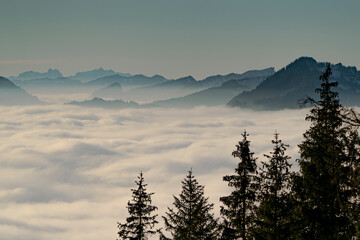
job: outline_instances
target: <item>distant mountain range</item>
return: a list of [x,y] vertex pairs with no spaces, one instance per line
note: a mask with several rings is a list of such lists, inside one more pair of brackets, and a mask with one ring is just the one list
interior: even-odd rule
[[87,89],[83,89],[83,85],[81,81],[63,77],[60,77],[55,79],[49,78],[43,78],[24,80],[13,80],[14,83],[19,86],[23,88],[32,94],[50,94],[73,93],[85,91]]
[[[114,70],[104,70],[103,68],[99,68],[97,69],[90,70],[88,71],[78,72],[72,76],[68,76],[67,78],[78,80],[82,82],[87,82],[100,78],[108,76],[117,75],[119,75],[125,77],[129,77],[132,75],[130,74],[119,73],[112,71]],[[9,77],[9,80],[14,81],[34,80],[35,79],[55,79],[62,78],[63,76],[60,72],[59,70],[50,68],[47,72],[41,73],[42,72],[28,71],[19,74],[17,77],[13,76]]]
[[38,100],[38,98],[29,94],[25,91],[11,82],[11,81],[3,77],[0,77],[0,105],[12,106],[13,105],[29,105],[42,104],[42,102]]
[[[195,80],[192,76],[185,77],[174,80],[169,80],[165,82],[153,85],[146,87],[138,88],[134,89],[123,95],[123,97],[129,99],[138,101],[161,100],[184,97],[190,94],[193,94],[199,91],[214,87],[218,87],[228,81],[233,80],[243,80],[242,85],[250,89],[254,88],[256,86],[263,80],[270,75],[274,73],[274,68],[268,68],[263,70],[256,70],[248,71],[242,74],[237,74],[233,73],[226,75],[219,75],[208,77],[204,79],[199,81]],[[180,98],[175,101],[180,103]],[[205,97],[204,93],[198,93]],[[221,94],[224,94],[224,87],[223,89]],[[167,102],[161,102],[161,104],[165,104]],[[211,91],[216,91],[216,89],[212,89]],[[231,94],[232,97],[236,95]],[[176,102],[171,100],[170,102]],[[227,102],[223,102],[224,105]]]
[[[92,98],[97,97],[107,99],[123,99],[128,101],[145,102],[149,103],[156,100],[163,100],[183,97],[210,88],[219,87],[224,83],[230,80],[236,80],[247,79],[247,82],[243,81],[241,84],[241,89],[231,89],[223,90],[212,89],[204,93],[198,93],[204,98],[213,94],[207,93],[219,91],[216,98],[208,102],[225,104],[229,97],[233,97],[236,92],[238,93],[246,89],[250,90],[266,77],[274,73],[274,69],[270,68],[262,70],[255,70],[246,72],[242,74],[230,73],[232,74],[211,76],[199,81],[195,80],[192,76],[183,77],[175,80],[167,79],[160,75],[155,75],[151,77],[139,74],[138,75],[118,74],[111,70],[98,69],[84,72],[79,72],[70,77],[63,77],[61,73],[55,69],[51,69],[46,73],[42,73],[30,71],[22,73],[17,77],[13,77],[14,83],[32,94],[39,95],[87,93]],[[206,103],[206,100],[198,100],[196,104]],[[218,97],[222,94],[225,98]],[[100,77],[93,80],[89,79]],[[178,98],[177,102],[181,101]]]
[[174,107],[181,107],[206,106],[211,106],[224,105],[234,97],[240,93],[247,90],[251,90],[255,86],[267,78],[265,77],[253,77],[255,78],[236,79],[230,80],[225,82],[218,87],[213,87],[206,89],[187,95],[183,97],[167,99],[167,100],[156,101],[152,104],[159,106]]
[[[242,80],[247,79],[246,85],[251,88],[254,88],[260,83],[252,80],[255,78],[260,78],[267,77],[275,73],[274,69],[272,66],[271,68],[267,68],[262,70],[253,70],[247,71],[241,74],[233,73],[232,73],[225,75],[217,75],[208,77],[203,80],[198,82],[197,84],[201,86],[203,86],[207,88],[210,87],[216,87],[230,80]],[[245,81],[242,82],[245,83]]]
[[[147,86],[156,84],[164,82],[169,81],[160,75],[156,75],[152,77],[148,77],[143,75],[131,75],[127,76],[126,74],[116,74],[114,75],[102,77],[88,82],[83,82],[79,80],[75,79],[71,77],[62,77],[54,78],[44,77],[32,79],[31,80],[29,75],[25,80],[17,77],[12,80],[15,84],[21,87],[34,94],[56,94],[65,93],[63,94],[76,93],[93,92],[98,90],[109,86],[114,83],[121,84],[122,88],[126,90],[134,88]],[[101,71],[103,70],[96,71],[94,70],[89,72],[100,74],[101,72],[106,73],[111,73],[114,71],[108,70]],[[24,76],[22,73],[18,76]],[[84,74],[89,77],[88,73]],[[97,74],[93,74],[94,77]],[[122,96],[118,96],[119,99]],[[32,75],[35,76],[40,76],[38,75]],[[83,74],[79,74],[83,76]]]
[[[287,108],[299,108],[299,100],[304,99],[308,96],[317,99],[318,97],[314,90],[321,85],[319,77],[325,69],[326,64],[319,62],[309,57],[301,57],[269,77],[257,86],[254,90],[242,93],[232,99],[227,105],[234,107],[249,108],[259,110],[277,110]],[[331,75],[330,79],[339,83],[339,85],[335,90],[339,92],[341,103],[345,105],[353,105],[360,106],[360,72],[354,67],[346,67],[339,63],[331,66],[333,74]]]
[[104,70],[103,68],[99,68],[93,70],[81,72],[77,72],[74,76],[70,76],[69,78],[79,80],[82,82],[87,82],[100,78],[108,76],[117,75],[124,77],[128,77],[132,76],[130,74],[118,73],[117,73],[112,70]]
[[[86,100],[82,102],[74,102],[78,105],[85,106],[104,106],[108,105],[112,107],[120,105],[113,101],[106,101],[101,98],[110,99],[115,99],[140,100],[158,98],[165,98],[165,99],[140,105],[143,107],[152,107],[156,106],[167,107],[192,107],[202,105],[206,106],[225,105],[229,100],[243,91],[252,89],[274,72],[274,68],[267,68],[269,69],[249,71],[242,74],[237,74],[219,75],[210,77],[200,81],[196,81],[193,77],[189,76],[175,80],[166,80],[166,82],[145,87],[136,88],[125,93],[118,82],[124,78],[107,77],[93,81],[92,84],[98,81],[103,84],[105,80],[110,82],[114,80],[119,80],[106,87],[96,91],[92,95],[93,100]],[[184,94],[186,91],[193,92],[188,95]],[[181,97],[173,97],[178,95],[186,95]],[[206,87],[215,85],[216,87]]]
[[243,79],[248,78],[266,77],[274,73],[274,68],[269,68],[262,70],[253,70],[245,72],[241,74],[231,73],[227,75],[219,75],[211,76],[199,81],[197,81],[191,76],[186,77],[175,80],[170,81],[156,85],[150,87],[152,88],[176,88],[180,87],[183,88],[204,89],[212,87],[217,87],[226,82],[230,80],[239,80]]
[[114,100],[105,100],[101,98],[94,98],[90,100],[80,101],[73,101],[66,104],[72,105],[76,105],[86,107],[91,107],[110,108],[137,108],[141,106],[137,103],[132,101]]
[[88,86],[105,87],[110,85],[114,83],[119,83],[123,88],[128,87],[132,88],[137,87],[141,87],[146,86],[153,85],[166,82],[168,80],[162,76],[158,75],[155,75],[151,77],[148,77],[144,75],[138,74],[140,75],[127,76],[129,77],[118,75],[120,74],[115,74],[117,75],[113,75],[100,78],[97,79],[89,82],[84,85]]
[[50,68],[47,72],[43,73],[31,71],[27,71],[20,74],[16,77],[12,76],[8,79],[12,81],[17,80],[28,80],[44,78],[54,79],[63,77],[59,70]]
[[[31,71],[25,72],[14,78],[13,83],[5,78],[1,78],[0,87],[1,94],[0,104],[4,105],[7,100],[7,105],[17,104],[21,102],[25,104],[36,104],[40,102],[36,97],[29,95],[26,91],[32,94],[68,94],[72,95],[77,93],[88,94],[91,100],[86,100],[82,102],[70,102],[74,104],[84,106],[139,107],[139,103],[148,103],[140,106],[189,107],[201,105],[211,106],[227,104],[232,107],[250,108],[257,110],[277,110],[287,108],[299,108],[299,102],[307,97],[317,98],[315,91],[320,85],[319,77],[325,69],[326,64],[317,61],[310,57],[302,57],[276,72],[271,68],[250,71],[240,74],[232,73],[225,75],[219,75],[211,76],[199,81],[190,76],[173,80],[167,79],[160,75],[150,77],[143,75],[130,75],[118,74],[111,70],[105,70],[101,68],[75,74],[73,78],[64,78],[57,69],[50,69],[45,73],[39,73]],[[354,67],[345,67],[340,63],[331,66],[333,74],[330,79],[338,82],[339,86],[335,89],[340,95],[341,104],[348,105],[360,106],[360,72]],[[100,76],[102,77],[93,80],[89,79]],[[113,74],[108,76],[102,75]],[[18,97],[19,101],[15,101]]]
[[93,99],[94,97],[101,98],[105,98],[118,99],[120,95],[121,97],[122,92],[122,88],[120,84],[116,82],[115,82],[104,88],[102,88],[94,92],[91,96]]

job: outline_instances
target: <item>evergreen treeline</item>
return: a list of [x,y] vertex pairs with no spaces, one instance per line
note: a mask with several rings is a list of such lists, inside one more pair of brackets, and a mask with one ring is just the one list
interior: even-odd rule
[[213,206],[204,195],[204,186],[199,184],[191,170],[182,182],[182,191],[178,197],[174,196],[174,208],[170,208],[163,217],[165,229],[154,229],[157,222],[154,212],[157,208],[151,205],[151,193],[146,192],[143,176],[141,172],[136,189],[132,189],[133,199],[128,205],[129,216],[124,224],[118,223],[120,239],[132,239],[143,240],[158,232],[161,239],[195,240],[270,239],[308,239],[321,240],[360,239],[360,139],[358,131],[360,124],[359,114],[353,109],[343,107],[340,103],[338,93],[332,89],[338,85],[330,80],[331,72],[330,63],[320,77],[321,87],[315,90],[320,95],[319,101],[309,98],[305,100],[305,104],[309,103],[313,106],[305,119],[311,123],[310,128],[303,134],[304,140],[298,145],[300,156],[299,162],[300,172],[291,171],[290,157],[286,155],[287,146],[276,132],[272,141],[273,149],[269,155],[264,155],[265,159],[259,164],[250,149],[249,133],[244,132],[241,139],[232,154],[238,162],[234,175],[227,175],[222,178],[232,190],[231,194],[220,198],[222,205],[220,210],[221,220],[214,218]]

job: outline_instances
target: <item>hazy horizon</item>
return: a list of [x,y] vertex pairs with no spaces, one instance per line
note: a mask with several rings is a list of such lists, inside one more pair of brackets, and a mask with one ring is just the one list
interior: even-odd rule
[[354,0],[340,1],[302,1],[298,2],[281,0],[273,1],[239,1],[235,0],[221,1],[210,0],[190,1],[165,1],[161,0],[147,1],[122,1],[108,0],[104,1],[88,0],[70,1],[20,0],[16,1],[4,0],[0,11],[0,30],[2,37],[0,63],[0,76],[13,76],[28,70],[44,72],[51,68],[58,68],[66,77],[76,72],[89,70],[101,67],[123,73],[152,75],[160,74],[168,78],[177,78],[192,74],[197,80],[216,74],[239,73],[249,70],[273,67],[277,70],[301,56],[310,56],[321,62],[342,63],[347,66],[360,66],[358,41],[360,41],[360,32],[356,30],[360,17],[357,11],[360,7],[360,2]]

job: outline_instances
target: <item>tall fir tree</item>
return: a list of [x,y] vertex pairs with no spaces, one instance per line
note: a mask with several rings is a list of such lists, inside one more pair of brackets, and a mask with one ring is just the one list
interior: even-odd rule
[[[218,238],[218,227],[217,220],[211,212],[213,209],[213,204],[208,203],[208,199],[204,195],[204,186],[200,185],[190,170],[187,176],[182,182],[182,190],[179,197],[174,196],[174,208],[168,208],[168,212],[163,217],[165,224],[165,229],[170,232],[174,240],[214,240]],[[162,234],[162,239],[168,239]]]
[[310,129],[304,133],[304,141],[299,145],[300,151],[300,157],[299,161],[300,169],[300,179],[296,182],[301,185],[296,187],[298,197],[302,207],[303,227],[302,238],[313,239],[350,239],[355,233],[355,221],[352,215],[354,207],[354,201],[357,197],[354,190],[354,182],[351,178],[355,166],[359,158],[358,132],[349,125],[345,124],[343,114],[345,108],[339,103],[338,93],[332,90],[338,83],[330,81],[331,71],[330,63],[328,64],[324,73],[320,77],[321,87],[315,90],[320,96],[320,100],[316,101],[312,99],[307,100],[314,105],[305,119],[311,122]]
[[237,239],[241,238],[244,240],[252,238],[252,231],[255,213],[255,204],[257,192],[259,188],[259,178],[257,175],[257,169],[256,160],[253,156],[254,153],[250,151],[250,141],[247,140],[248,135],[245,131],[242,135],[244,139],[236,145],[237,149],[231,153],[232,155],[240,160],[236,169],[235,170],[235,175],[227,175],[223,177],[224,181],[228,182],[228,186],[234,188],[234,191],[228,196],[221,197],[220,200],[223,204],[221,207],[221,213],[227,223],[224,227],[223,234],[223,239]]
[[157,207],[152,205],[151,196],[155,193],[147,193],[146,188],[147,184],[144,183],[143,173],[141,171],[138,177],[138,181],[135,181],[136,185],[138,186],[137,189],[131,189],[132,193],[132,201],[128,201],[127,208],[130,216],[126,219],[126,223],[122,224],[118,223],[119,232],[118,233],[120,239],[124,240],[128,239],[135,240],[147,240],[149,235],[152,235],[160,231],[153,228],[159,222],[156,220],[157,214],[153,214],[157,209]]
[[345,143],[347,155],[350,161],[349,166],[349,183],[351,191],[351,206],[349,211],[350,219],[355,228],[355,232],[356,239],[360,239],[360,148],[359,150],[360,142],[360,138],[357,131],[351,131],[345,140]]
[[291,197],[291,193],[292,173],[290,172],[291,164],[287,161],[291,158],[285,154],[288,145],[284,144],[279,138],[279,134],[275,132],[275,139],[271,141],[274,145],[273,152],[269,153],[272,155],[263,155],[269,160],[265,162],[262,162],[263,166],[260,170],[261,185],[261,189],[258,200],[260,204],[256,212],[256,223],[255,238],[258,239],[277,240],[286,239],[290,239],[292,235],[292,227],[293,221],[291,212],[293,211]]

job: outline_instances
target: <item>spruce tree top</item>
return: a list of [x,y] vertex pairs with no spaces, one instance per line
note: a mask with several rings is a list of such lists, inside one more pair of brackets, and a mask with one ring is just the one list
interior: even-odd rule
[[229,186],[234,188],[233,192],[228,196],[221,197],[220,200],[225,206],[221,206],[221,214],[224,218],[225,226],[224,225],[223,237],[234,239],[241,238],[245,240],[251,238],[250,230],[252,227],[256,197],[259,186],[259,179],[257,175],[257,171],[256,158],[252,157],[254,153],[250,151],[250,143],[247,139],[248,133],[247,135],[246,131],[242,134],[243,138],[236,147],[237,149],[231,153],[235,158],[239,158],[239,162],[234,175],[227,175],[223,177],[223,180],[227,182]]
[[315,124],[320,125],[324,127],[326,126],[333,129],[340,127],[342,124],[342,120],[340,112],[342,108],[341,103],[340,105],[338,93],[332,90],[333,87],[337,87],[338,83],[330,81],[330,77],[332,73],[331,70],[330,64],[327,64],[326,70],[319,78],[322,82],[321,87],[314,90],[319,93],[320,99],[318,102],[313,99],[309,98],[305,101],[316,106],[310,110],[310,115],[307,115],[306,120],[309,120]]
[[311,121],[311,126],[304,134],[304,141],[299,145],[301,158],[299,160],[301,179],[297,184],[297,195],[302,203],[302,210],[304,217],[303,221],[306,225],[306,229],[307,239],[351,239],[352,227],[349,210],[353,200],[351,182],[353,158],[352,154],[349,150],[355,149],[351,144],[357,144],[352,138],[357,141],[357,132],[352,131],[351,127],[347,126],[347,122],[344,122],[343,114],[346,109],[339,102],[339,94],[331,89],[336,87],[338,83],[330,81],[331,71],[330,63],[324,72],[320,77],[321,87],[315,90],[320,96],[320,100],[315,102],[312,98],[307,101],[315,105],[305,119]]
[[[187,176],[182,182],[182,190],[179,197],[174,196],[174,209],[169,207],[165,217],[163,217],[165,224],[165,229],[169,230],[174,240],[203,240],[205,239],[210,240],[217,239],[217,221],[211,212],[214,204],[208,203],[208,198],[204,197],[204,186],[200,185],[190,170]],[[162,239],[167,239],[164,235]]]
[[147,193],[146,188],[147,184],[144,183],[143,173],[141,171],[138,177],[138,181],[134,181],[139,188],[131,189],[132,193],[132,200],[128,202],[127,207],[130,216],[126,219],[126,223],[122,224],[118,223],[119,232],[118,232],[120,239],[126,240],[124,239],[144,240],[148,239],[148,235],[156,234],[159,230],[153,230],[154,226],[158,223],[156,220],[157,214],[154,215],[153,212],[158,208],[152,204],[151,196],[155,193]]

